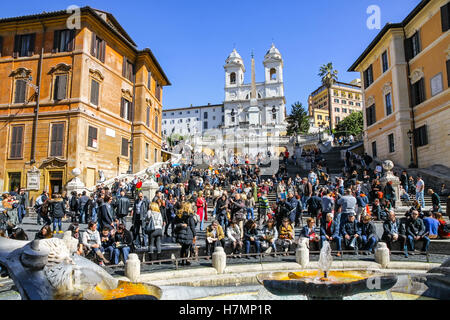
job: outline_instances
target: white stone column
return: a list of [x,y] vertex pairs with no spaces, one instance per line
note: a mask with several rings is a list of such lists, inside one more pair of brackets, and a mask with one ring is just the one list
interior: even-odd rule
[[383,242],[379,242],[375,251],[375,261],[379,264],[380,264],[382,268],[387,268],[390,262],[390,253],[388,247],[387,249],[387,244]]
[[212,256],[212,266],[216,269],[218,274],[223,274],[224,271],[226,267],[226,255],[223,248],[218,246],[219,247],[216,247],[214,252]]
[[75,168],[71,171],[74,177],[70,182],[68,182],[65,188],[67,192],[68,197],[70,198],[73,191],[77,192],[77,194],[82,192],[82,191],[86,190],[85,185],[78,176],[81,174],[81,170],[79,168]]
[[125,276],[130,279],[131,282],[138,282],[138,280],[140,276],[141,270],[141,266],[140,261],[137,254],[131,253],[133,254],[129,254],[128,259],[125,266]]
[[147,175],[148,174],[150,178],[149,178],[143,182],[142,187],[142,191],[144,195],[145,196],[146,196],[151,202],[154,197],[155,196],[156,192],[159,188],[158,184],[151,178],[152,174],[151,172],[147,171]]
[[302,268],[306,268],[309,263],[309,250],[305,241],[301,241],[300,240],[299,245],[296,251],[296,262],[302,266]]

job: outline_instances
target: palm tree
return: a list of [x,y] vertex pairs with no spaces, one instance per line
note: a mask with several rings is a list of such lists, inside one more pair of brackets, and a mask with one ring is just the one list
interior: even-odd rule
[[333,65],[330,61],[329,63],[321,66],[318,74],[321,79],[322,85],[326,87],[328,91],[328,98],[329,120],[330,134],[332,134],[332,130],[334,125],[334,120],[332,116],[331,89],[332,86],[337,82],[338,78],[338,71],[333,69]]

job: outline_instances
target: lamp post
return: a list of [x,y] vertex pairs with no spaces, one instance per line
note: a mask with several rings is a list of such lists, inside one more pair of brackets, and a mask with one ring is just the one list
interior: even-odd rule
[[412,143],[412,139],[414,135],[414,132],[411,130],[410,129],[407,133],[408,139],[409,137],[410,153],[410,157],[411,161],[409,167],[410,168],[414,168],[415,166],[413,159],[413,154]]

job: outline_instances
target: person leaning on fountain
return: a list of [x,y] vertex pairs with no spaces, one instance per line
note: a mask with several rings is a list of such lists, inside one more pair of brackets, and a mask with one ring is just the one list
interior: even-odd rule
[[326,221],[325,223],[321,225],[320,231],[321,243],[321,249],[323,246],[323,242],[327,241],[331,242],[332,241],[336,242],[338,254],[337,252],[337,257],[341,256],[342,244],[342,239],[339,235],[339,225],[333,220],[334,216],[334,214],[330,212],[326,214]]
[[345,245],[347,249],[353,249],[355,252],[355,254],[358,254],[358,248],[360,244],[361,240],[361,230],[358,222],[356,221],[354,213],[349,213],[347,218],[347,222],[345,222],[342,229],[342,233],[344,238]]
[[396,218],[395,212],[392,209],[389,213],[388,218],[383,224],[383,230],[382,240],[386,242],[388,247],[391,252],[392,248],[392,243],[398,241],[401,243],[401,247],[403,248],[406,259],[408,256],[408,249],[406,243],[407,238],[405,232],[406,234],[405,226],[400,220]]

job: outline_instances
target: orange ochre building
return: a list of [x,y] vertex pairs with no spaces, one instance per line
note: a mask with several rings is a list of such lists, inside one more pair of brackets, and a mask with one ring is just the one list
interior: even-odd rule
[[448,0],[422,0],[416,7],[401,23],[387,24],[349,70],[360,72],[363,83],[363,89],[365,110],[364,115],[364,143],[367,153],[381,160],[391,159],[396,165],[426,168],[436,165],[450,166],[450,92],[449,88],[450,56],[450,5]]
[[139,172],[161,159],[162,87],[170,85],[169,80],[150,49],[138,50],[134,42],[113,16],[109,13],[88,7],[84,7],[74,12],[61,11],[20,17],[0,19],[0,191],[9,191],[20,186],[29,190],[31,199],[46,189],[52,193],[61,192],[68,181],[72,179],[72,170],[78,167],[81,171],[80,178],[89,188],[97,183],[100,170],[109,179],[128,171]]

